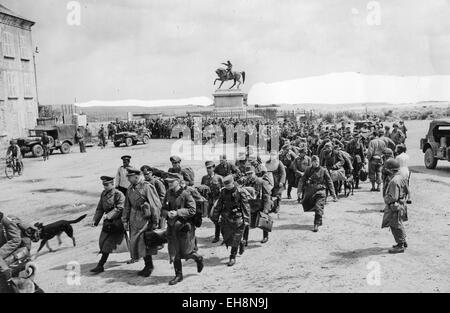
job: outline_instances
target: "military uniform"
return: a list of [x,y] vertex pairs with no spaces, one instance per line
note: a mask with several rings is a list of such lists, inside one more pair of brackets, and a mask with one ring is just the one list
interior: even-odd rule
[[[144,241],[143,232],[143,228],[149,223],[148,227],[152,229],[158,228],[161,211],[161,203],[157,194],[155,187],[147,182],[146,183],[142,177],[141,180],[135,185],[130,185],[127,191],[124,209],[122,216],[122,221],[129,224],[130,238],[130,250],[131,258],[135,260],[150,255],[157,255],[157,248],[151,248],[147,249]],[[149,203],[152,211],[151,221],[144,218],[143,204]]]
[[[203,258],[197,254],[197,241],[195,235],[195,227],[192,220],[196,212],[196,203],[189,191],[180,188],[176,191],[169,189],[166,194],[162,214],[163,217],[167,218],[167,227],[166,234],[168,242],[168,249],[171,264],[173,261],[176,277],[180,278],[177,282],[182,280],[182,259],[194,259],[197,263],[199,273],[203,267]],[[171,211],[176,211],[178,215],[173,218],[168,218],[168,213]],[[183,229],[175,225],[181,222],[189,226]]]
[[214,172],[219,175],[223,177],[225,177],[229,175],[233,175],[235,179],[239,177],[240,176],[240,172],[238,168],[234,165],[228,162],[224,164],[222,163],[221,163],[216,166]]
[[11,278],[11,272],[8,266],[4,260],[9,256],[15,252],[19,247],[20,249],[22,243],[21,232],[18,226],[10,218],[4,217],[2,212],[0,212],[0,293],[7,292],[9,289],[7,281]]
[[[223,177],[219,175],[214,173],[215,174],[211,175],[208,174],[202,177],[201,184],[202,185],[208,186],[210,191],[209,192],[207,196],[209,207],[211,210],[213,207],[215,202],[219,197],[221,188],[223,187]],[[219,223],[215,223],[215,233],[214,242],[217,242],[220,238],[220,225]]]
[[[238,251],[239,246],[243,244],[242,240],[245,228],[250,223],[250,218],[249,193],[244,189],[235,185],[231,189],[223,188],[220,193],[217,203],[212,213],[211,220],[216,223],[220,220],[222,235],[226,246],[232,246],[231,252],[229,266],[233,265]],[[228,177],[223,180],[225,185],[234,183],[232,177]]]
[[[104,215],[109,222],[117,221],[115,220],[121,221],[121,218],[125,203],[125,196],[119,191],[115,189],[104,191],[102,193],[94,215],[93,222],[96,227],[99,223]],[[122,250],[128,251],[128,245],[125,230],[122,228],[114,232],[107,232],[103,229],[100,235],[99,242],[99,248],[101,253],[125,252]],[[121,222],[119,226],[122,226]]]
[[409,191],[407,179],[402,176],[397,172],[390,181],[387,187],[385,196],[384,197],[385,206],[382,224],[382,228],[390,227],[392,233],[396,242],[400,247],[404,247],[406,242],[406,236],[403,224],[403,221],[408,221],[407,212],[407,205],[406,203]]
[[304,175],[300,181],[299,188],[303,189],[303,196],[302,205],[305,212],[313,211],[315,214],[314,225],[322,226],[322,219],[324,212],[324,208],[326,200],[326,190],[327,187],[334,199],[336,196],[333,184],[330,176],[327,170],[321,166],[315,168],[312,166],[307,168]]

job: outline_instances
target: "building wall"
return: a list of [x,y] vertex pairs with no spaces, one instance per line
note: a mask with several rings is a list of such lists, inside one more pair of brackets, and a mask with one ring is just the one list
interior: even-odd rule
[[0,13],[0,150],[4,149],[10,139],[27,135],[27,130],[35,127],[38,113],[33,57],[33,48],[31,30],[31,23],[23,20],[6,15]]

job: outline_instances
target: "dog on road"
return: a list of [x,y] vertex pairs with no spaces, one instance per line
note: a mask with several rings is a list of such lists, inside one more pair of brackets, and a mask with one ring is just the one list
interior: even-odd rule
[[76,219],[71,221],[62,220],[46,225],[41,224],[43,223],[37,223],[34,225],[37,229],[41,241],[40,245],[35,256],[36,259],[42,248],[46,245],[49,251],[53,252],[50,246],[48,241],[56,237],[57,237],[59,245],[63,244],[60,237],[62,233],[66,233],[67,236],[72,239],[74,248],[76,244],[74,233],[72,225],[78,223],[84,219],[87,215],[86,214]]

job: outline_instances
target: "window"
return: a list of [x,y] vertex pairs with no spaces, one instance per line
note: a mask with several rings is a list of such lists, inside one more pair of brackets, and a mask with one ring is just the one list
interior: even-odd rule
[[19,34],[20,51],[21,59],[24,60],[30,60],[30,50],[28,45],[27,44],[26,36],[20,35]]
[[14,38],[12,34],[8,32],[4,31],[2,36],[3,44],[3,53],[5,57],[15,58],[15,55]]
[[23,74],[24,82],[24,98],[31,99],[34,97],[33,90],[33,75],[30,73],[25,73]]
[[18,98],[18,86],[17,73],[15,72],[7,72],[6,76],[7,78],[7,88],[8,92],[7,94],[8,98]]

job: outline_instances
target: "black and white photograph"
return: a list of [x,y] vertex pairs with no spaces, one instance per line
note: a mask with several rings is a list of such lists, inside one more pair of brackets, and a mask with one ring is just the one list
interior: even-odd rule
[[278,306],[270,295],[325,293],[449,293],[450,285],[450,0],[277,0],[0,0],[0,293],[120,293],[173,294],[164,298],[172,308],[188,311],[268,311]]

